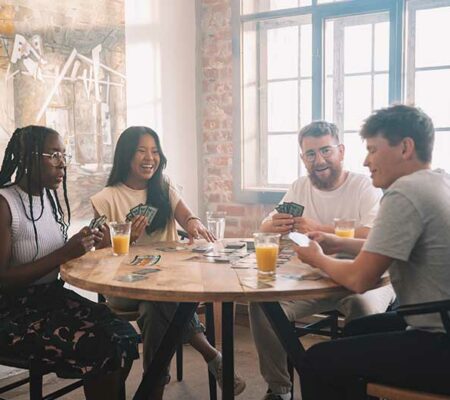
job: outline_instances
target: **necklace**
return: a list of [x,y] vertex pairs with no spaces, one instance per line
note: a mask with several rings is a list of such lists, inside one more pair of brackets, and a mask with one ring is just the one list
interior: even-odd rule
[[30,217],[27,213],[27,210],[21,194],[16,188],[17,187],[13,187],[14,191],[16,192],[19,197],[21,203],[26,217],[27,219],[33,222],[36,222],[40,220],[43,214],[44,206],[42,205],[40,213],[40,215],[36,218],[31,217],[31,209],[32,205],[30,203]]

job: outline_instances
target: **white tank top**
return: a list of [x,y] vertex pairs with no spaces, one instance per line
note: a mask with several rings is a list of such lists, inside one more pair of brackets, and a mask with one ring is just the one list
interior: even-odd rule
[[[12,220],[11,228],[12,234],[12,244],[10,266],[20,268],[20,265],[39,259],[63,246],[64,240],[60,225],[55,221],[50,201],[44,193],[43,204],[44,208],[41,217],[36,221],[41,214],[42,207],[39,196],[32,196],[33,207],[33,211],[37,233],[37,240],[39,244],[39,250],[36,257],[36,244],[33,226],[31,219],[28,194],[23,191],[16,185],[6,188],[0,189],[0,195],[4,197],[8,204],[10,209]],[[31,284],[33,285],[52,282],[57,279],[59,271],[59,266],[48,274]]]

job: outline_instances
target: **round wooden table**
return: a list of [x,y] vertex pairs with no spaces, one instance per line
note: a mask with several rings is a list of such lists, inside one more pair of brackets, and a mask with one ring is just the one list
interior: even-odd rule
[[[154,374],[158,375],[170,361],[181,338],[181,332],[184,325],[190,321],[199,302],[222,302],[222,325],[224,376],[223,399],[233,399],[233,303],[241,301],[254,302],[263,302],[263,308],[291,358],[296,370],[300,369],[300,360],[304,351],[278,302],[284,300],[317,299],[341,293],[345,295],[348,291],[328,278],[319,275],[318,271],[301,262],[295,257],[277,269],[276,277],[260,279],[257,270],[252,268],[251,264],[237,264],[204,262],[205,258],[202,254],[192,252],[192,246],[172,242],[168,243],[158,243],[151,246],[132,246],[128,256],[113,256],[110,248],[90,252],[61,266],[61,275],[64,280],[74,286],[106,295],[153,301],[168,301],[181,303],[155,358],[155,364],[149,367],[136,394],[134,399],[147,399],[148,394],[156,380]],[[130,261],[137,255],[150,255],[160,255],[161,259],[156,266],[160,271],[147,274],[145,279],[133,282],[126,282],[118,280],[144,268],[130,265]],[[380,281],[380,286],[388,283],[388,277]],[[174,251],[160,251],[171,247],[179,249]]]

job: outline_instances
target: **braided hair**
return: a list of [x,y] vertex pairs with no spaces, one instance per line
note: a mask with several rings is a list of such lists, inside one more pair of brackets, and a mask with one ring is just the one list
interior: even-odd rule
[[[33,224],[36,247],[36,251],[33,261],[37,256],[39,252],[38,234],[35,222],[41,218],[44,208],[44,192],[48,199],[52,208],[52,212],[55,220],[59,225],[65,241],[68,240],[68,230],[71,216],[67,193],[66,176],[65,172],[63,179],[63,187],[64,199],[69,221],[65,222],[65,214],[58,197],[57,191],[48,189],[42,190],[40,157],[43,151],[45,140],[49,135],[59,135],[55,130],[41,126],[30,125],[26,127],[16,129],[13,134],[6,148],[0,172],[0,188],[4,188],[16,185],[25,177],[29,206],[27,211],[25,204],[22,202],[25,215]],[[33,204],[31,190],[33,176],[37,177],[41,207],[40,215],[36,216]],[[35,168],[37,174],[33,174]]]

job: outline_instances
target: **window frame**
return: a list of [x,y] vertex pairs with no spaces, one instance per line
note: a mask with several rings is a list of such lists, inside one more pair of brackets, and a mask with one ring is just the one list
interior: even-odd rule
[[[383,12],[389,12],[389,103],[403,100],[403,46],[405,7],[405,0],[347,0],[330,3],[318,4],[316,0],[312,0],[312,4],[308,6],[261,12],[251,14],[241,15],[241,0],[231,0],[232,48],[233,60],[233,192],[236,200],[243,203],[278,203],[285,193],[287,188],[264,188],[252,190],[243,187],[243,172],[242,147],[244,138],[242,134],[242,97],[241,78],[242,74],[241,51],[241,27],[246,22],[310,14],[312,23],[312,120],[322,119],[324,114],[324,61],[323,36],[326,19],[362,14],[369,14]],[[259,134],[259,140],[264,135]]]

